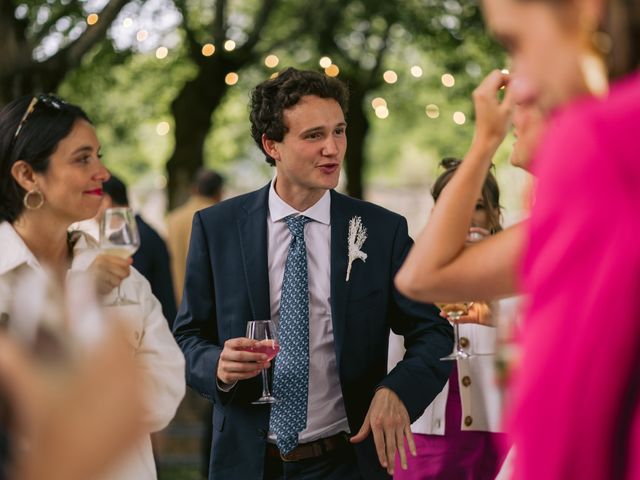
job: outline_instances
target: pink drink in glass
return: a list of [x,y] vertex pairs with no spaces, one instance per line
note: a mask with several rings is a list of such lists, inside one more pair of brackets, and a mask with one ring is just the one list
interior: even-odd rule
[[253,353],[259,353],[267,355],[267,361],[271,361],[275,357],[279,351],[279,345],[277,342],[270,340],[260,341],[255,347],[248,347],[242,348],[242,350]]

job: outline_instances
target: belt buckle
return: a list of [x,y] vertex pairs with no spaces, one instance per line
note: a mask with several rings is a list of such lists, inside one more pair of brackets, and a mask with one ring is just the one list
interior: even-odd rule
[[283,462],[292,462],[297,461],[297,460],[293,454],[297,449],[297,448],[288,453],[289,454],[283,454],[278,450],[280,457]]

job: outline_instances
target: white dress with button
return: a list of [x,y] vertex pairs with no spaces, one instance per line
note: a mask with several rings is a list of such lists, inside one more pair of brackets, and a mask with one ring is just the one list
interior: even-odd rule
[[[497,328],[472,324],[461,324],[459,328],[461,345],[466,350],[473,353],[489,354],[458,360],[458,377],[462,411],[460,430],[472,431],[502,432],[503,395],[496,381],[495,354],[497,335]],[[446,383],[442,391],[425,411],[411,426],[412,432],[422,434],[445,435],[445,412],[449,390],[449,382]],[[403,356],[402,339],[392,334],[389,349],[389,369]],[[498,302],[498,315],[513,315],[514,311],[512,298]]]

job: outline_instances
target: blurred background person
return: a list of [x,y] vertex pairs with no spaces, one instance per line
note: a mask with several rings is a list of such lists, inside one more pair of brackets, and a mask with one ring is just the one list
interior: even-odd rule
[[[184,357],[172,337],[158,301],[151,292],[149,284],[140,273],[130,267],[131,259],[101,253],[96,242],[88,235],[67,230],[72,223],[94,217],[101,205],[103,194],[102,184],[110,177],[100,158],[100,145],[94,129],[87,116],[80,108],[51,95],[40,95],[15,99],[0,111],[0,244],[3,248],[0,254],[0,289],[9,300],[17,287],[16,278],[28,271],[40,278],[47,278],[63,292],[69,293],[73,287],[70,282],[76,272],[90,271],[95,279],[98,293],[106,304],[112,303],[119,285],[127,298],[135,299],[136,304],[112,309],[121,313],[127,328],[126,340],[141,376],[141,385],[147,402],[142,420],[147,433],[163,429],[172,418],[185,390]],[[125,479],[155,479],[156,475],[149,435],[131,451],[123,463],[115,467],[110,478]],[[7,321],[10,331],[12,327],[11,314]],[[18,307],[24,310],[32,305],[23,304]]]
[[[406,471],[398,469],[393,477],[397,480],[459,479],[476,480],[492,480],[496,475],[505,456],[507,439],[501,431],[502,407],[502,395],[496,380],[495,366],[496,330],[492,325],[492,317],[499,313],[493,305],[480,301],[469,304],[469,313],[459,319],[459,345],[465,352],[480,355],[456,360],[446,386],[421,417],[412,424],[417,455],[407,459],[408,467]],[[492,173],[488,172],[468,228],[469,234],[483,238],[501,231],[500,190],[496,179]],[[432,196],[436,203],[462,161],[454,158],[445,158],[440,165],[446,169],[436,180],[432,188]]]
[[4,334],[0,334],[0,402],[3,420],[0,428],[14,440],[13,449],[5,452],[0,478],[18,480],[82,480],[99,477],[136,444],[144,434],[141,419],[144,411],[140,387],[140,379],[133,359],[122,341],[117,318],[112,318],[105,335],[84,359],[83,365],[69,365],[63,377],[52,383],[51,375],[29,351]]
[[224,179],[221,175],[212,170],[201,168],[196,174],[193,180],[190,198],[181,206],[176,208],[169,213],[167,218],[168,240],[169,249],[171,256],[172,273],[177,303],[181,302],[185,276],[186,264],[191,232],[193,217],[196,212],[217,203],[222,199]]
[[[190,196],[184,204],[176,208],[169,213],[167,218],[168,244],[170,252],[173,283],[178,306],[182,299],[187,257],[190,241],[193,217],[196,212],[215,204],[221,201],[223,194],[224,178],[218,173],[210,169],[202,168],[195,173],[192,183]],[[213,406],[209,401],[203,401],[201,396],[192,390],[188,389],[186,401],[195,410],[199,410],[203,420],[204,429],[200,440],[201,470],[203,477],[207,478],[209,474],[209,464],[211,444],[213,432],[212,422]]]

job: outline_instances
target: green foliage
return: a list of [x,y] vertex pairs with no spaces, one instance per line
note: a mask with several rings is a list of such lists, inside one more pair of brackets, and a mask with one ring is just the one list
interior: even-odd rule
[[193,65],[177,50],[172,51],[167,58],[160,60],[150,53],[118,52],[105,42],[95,53],[85,60],[83,66],[70,74],[60,89],[60,93],[66,98],[83,106],[96,126],[102,146],[106,165],[131,183],[147,173],[163,176],[165,161],[172,147],[173,138],[171,134],[160,135],[155,131],[159,122],[168,122],[171,130],[172,124],[170,104],[182,83],[194,73]]
[[[469,0],[409,0],[398,6],[375,0],[328,1],[313,5],[299,0],[286,0],[276,11],[258,45],[259,61],[238,72],[240,81],[230,88],[222,104],[213,115],[214,130],[209,134],[205,147],[206,164],[228,173],[232,183],[243,184],[268,177],[271,173],[249,135],[247,103],[250,89],[274,71],[263,65],[265,54],[276,53],[281,60],[276,70],[290,66],[319,69],[318,59],[339,47],[344,57],[332,56],[341,69],[341,77],[356,80],[376,62],[374,56],[390,25],[385,59],[377,78],[377,87],[368,94],[367,102],[380,95],[386,99],[390,113],[388,119],[378,119],[370,105],[366,106],[371,124],[367,145],[366,180],[390,184],[429,183],[439,158],[464,155],[473,131],[473,110],[470,98],[471,91],[489,70],[505,66],[504,54],[485,32],[477,3]],[[159,136],[155,128],[160,121],[167,121],[173,128],[169,106],[185,82],[195,74],[195,67],[187,58],[184,42],[161,61],[151,54],[118,52],[106,42],[83,62],[83,66],[70,76],[60,90],[63,95],[82,104],[95,121],[104,147],[107,164],[131,182],[148,172],[164,173],[164,164],[173,146],[173,135]],[[200,41],[211,41],[211,24],[214,19],[213,5],[206,0],[191,0],[186,3],[191,29]],[[248,33],[240,28],[255,14],[256,2],[233,0],[226,7],[233,11],[226,29],[228,36],[240,43]],[[382,82],[382,72],[390,68],[398,73],[398,82],[392,85]],[[454,88],[445,88],[440,80],[443,73],[452,73],[456,79]],[[439,105],[439,118],[429,119],[424,108],[430,104]],[[461,126],[453,123],[452,114],[457,111],[464,113],[467,121]],[[408,73],[412,65],[419,65],[424,73],[419,79]],[[330,40],[319,35],[323,29],[336,35]],[[306,27],[305,31],[286,41],[281,40]],[[333,18],[340,23],[331,28],[325,22]]]

